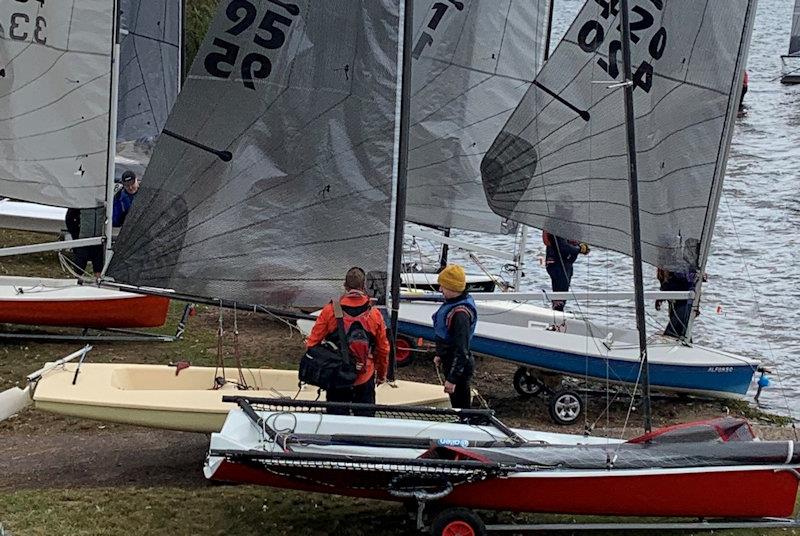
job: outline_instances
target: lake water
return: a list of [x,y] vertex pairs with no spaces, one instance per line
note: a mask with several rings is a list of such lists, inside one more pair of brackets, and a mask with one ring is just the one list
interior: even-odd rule
[[[750,88],[745,100],[750,113],[737,121],[708,268],[709,281],[705,287],[702,311],[695,328],[695,342],[749,356],[760,357],[773,364],[772,384],[762,396],[762,402],[774,411],[800,417],[800,297],[797,257],[800,252],[800,86],[785,86],[780,83],[781,55],[787,52],[794,0],[760,0],[749,58]],[[630,290],[632,279],[631,259],[620,254],[596,249],[576,263],[572,290]],[[549,288],[549,279],[540,261],[545,251],[538,231],[531,231],[526,255],[528,260],[523,290]],[[611,324],[635,326],[632,304],[571,303],[571,307]],[[555,0],[554,45],[561,37],[583,3],[579,0]],[[505,251],[512,251],[515,243],[511,237],[454,232],[453,236]],[[657,312],[648,303],[648,333],[662,332],[666,322],[666,312]],[[492,274],[500,273],[504,262],[484,255],[478,255]],[[654,267],[645,266],[646,289],[658,290]],[[478,270],[461,254],[454,252],[450,257]]]

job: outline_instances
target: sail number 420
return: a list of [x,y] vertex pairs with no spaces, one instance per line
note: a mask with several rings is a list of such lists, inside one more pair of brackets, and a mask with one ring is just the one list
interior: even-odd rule
[[[604,44],[605,32],[603,25],[597,20],[591,19],[584,24],[579,31],[577,41],[580,48],[586,53],[595,53]],[[633,16],[630,25],[630,38],[633,45],[640,43],[641,39],[640,34],[654,25],[655,18],[649,10],[637,4],[631,10]],[[602,55],[596,63],[613,78],[617,79],[620,74],[622,43],[618,38],[608,43],[607,53]],[[648,61],[642,61],[633,75],[633,81],[634,89],[639,88],[649,93],[652,87],[653,79],[653,65]],[[664,54],[667,42],[667,33],[665,27],[660,27],[652,36],[647,46],[650,57],[655,61],[659,60]],[[619,14],[619,0],[594,0],[601,8],[600,16],[605,19]],[[648,0],[653,6],[649,9],[663,10],[663,0]]]
[[[268,9],[261,19],[252,41],[265,51],[278,49],[286,42],[286,34],[284,28],[288,29],[301,10],[296,4],[274,0],[267,0],[281,9],[281,13]],[[218,50],[207,54],[204,60],[205,70],[213,77],[228,79],[234,71],[240,52],[240,46],[223,37],[214,37],[213,44]],[[239,36],[254,24],[259,15],[257,7],[249,0],[228,0],[225,12],[232,25],[224,32],[232,36]],[[241,59],[240,68],[242,85],[249,89],[255,90],[254,79],[266,79],[271,74],[272,68],[271,59],[261,52],[250,52]]]

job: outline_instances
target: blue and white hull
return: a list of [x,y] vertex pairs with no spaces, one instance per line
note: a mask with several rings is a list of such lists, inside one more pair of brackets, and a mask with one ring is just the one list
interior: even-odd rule
[[[477,302],[480,318],[472,344],[473,351],[507,360],[539,370],[616,384],[634,384],[640,381],[640,364],[636,332],[608,328],[540,307],[508,302]],[[649,370],[651,387],[660,391],[679,392],[737,398],[746,394],[761,363],[756,360],[697,345],[687,346],[675,340],[664,338],[648,345]],[[399,332],[412,337],[434,340],[431,316],[438,306],[434,303],[404,303],[400,309]],[[561,331],[551,331],[553,325],[560,326]]]

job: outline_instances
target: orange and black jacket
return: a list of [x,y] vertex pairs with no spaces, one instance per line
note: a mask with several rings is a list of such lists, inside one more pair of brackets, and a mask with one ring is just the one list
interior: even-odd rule
[[[360,385],[368,381],[376,374],[379,379],[386,380],[388,368],[389,346],[384,319],[379,310],[371,307],[370,298],[362,291],[350,291],[340,298],[340,303],[344,314],[351,316],[358,316],[368,310],[363,327],[369,335],[373,343],[372,354],[373,359],[367,361],[366,366],[360,371],[353,385]],[[323,308],[312,329],[307,341],[308,348],[318,345],[326,339],[330,339],[336,333],[338,328],[332,304],[329,303]]]

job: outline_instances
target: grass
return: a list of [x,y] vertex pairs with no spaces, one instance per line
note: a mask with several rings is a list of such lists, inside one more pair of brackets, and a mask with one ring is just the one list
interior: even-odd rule
[[[247,486],[209,486],[197,489],[123,487],[69,490],[23,491],[0,496],[0,520],[8,534],[33,536],[82,535],[100,536],[166,534],[177,536],[201,534],[234,536],[255,535],[266,536],[291,534],[356,536],[378,534],[388,536],[415,533],[415,524],[398,504]],[[567,516],[497,515],[487,512],[483,517],[487,523],[533,523],[614,522],[607,518],[577,518]],[[776,534],[777,530],[760,529],[745,532],[752,535]],[[715,531],[715,535],[741,534],[745,531]],[[795,534],[796,530],[781,530],[785,534]],[[615,534],[610,531],[599,534]]]
[[186,28],[186,60],[188,65],[191,65],[212,19],[219,0],[187,0],[186,5],[186,18],[185,22]]

